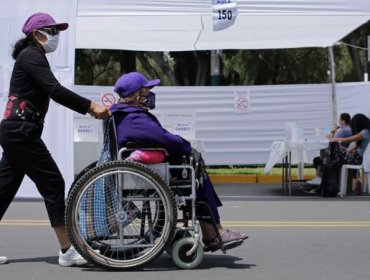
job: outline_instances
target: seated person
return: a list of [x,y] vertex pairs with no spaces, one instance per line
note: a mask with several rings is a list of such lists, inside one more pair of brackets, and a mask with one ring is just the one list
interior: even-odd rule
[[306,182],[309,186],[310,187],[305,190],[306,193],[311,193],[315,194],[319,192],[318,187],[319,187],[321,183],[322,173],[322,167],[323,163],[321,157],[315,157],[313,160],[313,166],[315,169],[315,175],[316,175],[313,179],[309,180]]
[[[167,150],[171,162],[179,164],[184,155],[189,156],[193,149],[188,141],[177,135],[172,134],[163,128],[155,116],[147,110],[154,108],[155,99],[154,93],[149,90],[159,83],[159,79],[148,81],[141,73],[135,72],[131,72],[120,77],[115,84],[114,91],[119,94],[120,98],[117,104],[112,105],[110,109],[115,120],[117,133],[117,141],[120,148],[125,146],[129,142],[140,144],[159,146]],[[233,241],[246,239],[248,236],[242,233],[236,232],[222,227],[217,207],[222,205],[207,174],[205,174],[202,187],[197,188],[197,198],[207,203],[211,210],[217,225],[223,244],[228,243]],[[157,151],[135,151],[126,159],[138,161],[145,163],[163,162],[164,155]],[[206,247],[217,246],[216,237],[212,224],[205,221],[200,221],[203,237],[203,241]]]
[[[328,137],[329,140],[333,142],[346,143],[354,143],[354,145],[351,144],[348,148],[341,146],[336,150],[333,157],[339,160],[339,168],[344,164],[362,165],[364,153],[369,143],[370,139],[370,119],[363,114],[357,114],[350,120],[350,125],[353,135],[349,137],[342,138],[338,137]],[[356,186],[359,182],[359,178],[357,178]]]
[[337,156],[341,165],[346,164],[353,164],[358,165],[362,164],[363,159],[363,155],[368,144],[370,139],[370,120],[363,114],[357,114],[350,120],[350,125],[352,132],[352,136],[343,138],[344,137],[328,137],[329,140],[333,142],[346,143],[350,143],[355,142],[355,145],[351,145],[346,148],[341,147],[337,152]]
[[[346,138],[350,136],[352,136],[352,131],[350,125],[351,118],[349,114],[347,113],[341,113],[339,119],[339,125],[336,129],[331,132],[333,137],[340,138]],[[341,145],[345,147],[348,147],[350,143],[346,142],[342,142]]]
[[[344,138],[348,137],[352,135],[352,131],[350,125],[351,118],[350,114],[346,113],[342,113],[339,117],[338,124],[339,126],[332,130],[330,135],[334,137],[340,138]],[[310,193],[320,193],[321,191],[319,187],[321,183],[323,163],[323,159],[320,157],[315,157],[313,160],[313,165],[315,169],[316,175],[313,179],[312,179],[306,182],[311,187],[305,192]],[[350,143],[346,142],[340,142],[342,149],[344,150],[349,147]]]

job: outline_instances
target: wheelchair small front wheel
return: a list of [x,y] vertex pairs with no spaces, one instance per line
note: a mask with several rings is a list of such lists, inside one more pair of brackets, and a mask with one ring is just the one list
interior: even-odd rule
[[187,252],[192,248],[195,242],[195,239],[191,237],[186,237],[188,238],[183,238],[178,240],[173,244],[172,249],[171,255],[174,263],[180,268],[185,269],[191,269],[195,268],[202,262],[204,255],[204,251],[202,246],[200,242],[198,245],[194,253],[193,253],[189,256],[187,256]]
[[180,239],[189,237],[193,237],[192,236],[188,230],[177,230],[174,235],[173,239],[169,246],[165,249],[166,253],[170,256],[172,256],[172,250],[174,243]]

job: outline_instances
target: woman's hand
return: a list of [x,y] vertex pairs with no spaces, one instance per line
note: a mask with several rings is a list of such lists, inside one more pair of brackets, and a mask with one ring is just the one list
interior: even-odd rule
[[111,116],[111,112],[107,108],[102,105],[98,104],[94,102],[91,102],[90,109],[89,107],[88,113],[92,116],[97,119],[106,119],[110,117]]
[[335,136],[334,138],[331,134],[327,134],[329,135],[326,135],[326,138],[331,142],[336,142]]

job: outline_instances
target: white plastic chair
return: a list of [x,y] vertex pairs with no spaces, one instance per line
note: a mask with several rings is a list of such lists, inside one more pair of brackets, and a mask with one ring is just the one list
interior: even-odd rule
[[362,174],[362,184],[363,192],[366,192],[366,190],[370,193],[369,183],[370,181],[370,147],[369,149],[370,143],[366,148],[364,153],[363,156],[363,163],[360,165],[356,165],[344,164],[341,169],[340,188],[340,197],[346,196],[347,190],[348,170],[351,169],[355,170],[359,170]]

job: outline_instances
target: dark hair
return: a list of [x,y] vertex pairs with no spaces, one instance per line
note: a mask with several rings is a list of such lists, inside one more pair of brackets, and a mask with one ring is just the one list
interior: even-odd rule
[[32,36],[33,35],[31,35],[17,41],[14,46],[12,53],[12,55],[13,59],[17,59],[18,56],[20,52],[28,46],[31,45],[35,44],[34,40]]
[[348,125],[350,123],[351,119],[350,115],[347,113],[343,113],[340,115],[340,119],[346,123]]
[[[364,114],[357,114],[353,116],[350,122],[350,125],[352,132],[353,135],[357,134],[364,129],[368,129],[370,132],[370,119],[365,116]],[[359,145],[361,144],[361,140],[357,141],[358,146]]]

